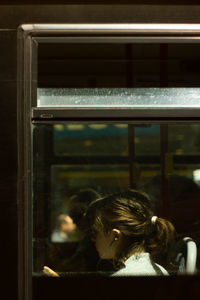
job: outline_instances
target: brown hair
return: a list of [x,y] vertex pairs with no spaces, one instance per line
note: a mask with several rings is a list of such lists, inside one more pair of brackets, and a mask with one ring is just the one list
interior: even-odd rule
[[122,244],[117,254],[115,259],[118,266],[123,266],[125,261],[131,254],[141,252],[148,252],[151,254],[152,258],[157,260],[167,254],[168,251],[174,238],[174,227],[172,223],[162,218],[157,218],[154,224],[152,221],[153,212],[151,208],[151,203],[149,198],[145,193],[134,190],[127,190],[129,191],[110,195],[92,202],[89,207],[86,215],[92,228],[96,230],[102,229],[106,233],[111,232],[113,228],[119,229],[122,234]]
[[95,200],[99,198],[100,198],[100,196],[95,190],[91,188],[86,188],[88,189],[82,189],[75,194],[72,195],[69,199],[68,208],[69,214],[70,216],[77,225],[78,227],[82,227],[83,226],[84,218],[83,218],[86,211],[90,203]]

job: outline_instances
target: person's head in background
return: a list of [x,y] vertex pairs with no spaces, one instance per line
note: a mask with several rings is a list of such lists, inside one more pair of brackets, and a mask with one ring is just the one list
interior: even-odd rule
[[59,230],[67,235],[70,235],[76,228],[76,224],[75,224],[70,216],[65,214],[60,214],[58,217],[58,226]]
[[91,188],[86,188],[88,189],[83,189],[79,191],[71,196],[68,205],[68,210],[69,214],[80,231],[84,231],[86,228],[85,220],[84,215],[90,203],[95,200],[99,198],[100,198],[100,196],[95,190]]
[[140,253],[149,252],[153,259],[157,260],[162,257],[166,256],[171,245],[174,239],[174,227],[170,222],[162,218],[155,217],[151,208],[149,197],[144,193],[134,190],[127,190],[129,191],[110,195],[92,202],[87,210],[86,217],[94,232],[94,243],[101,259],[111,259],[117,268],[121,268],[128,257],[135,254]]
[[59,214],[56,221],[56,225],[55,229],[52,233],[51,238],[52,242],[65,242],[71,239],[76,229],[76,224],[75,224],[70,216],[66,214]]

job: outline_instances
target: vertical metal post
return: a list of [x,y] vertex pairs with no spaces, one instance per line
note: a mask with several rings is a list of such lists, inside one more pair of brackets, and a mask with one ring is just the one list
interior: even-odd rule
[[167,172],[167,165],[168,145],[168,125],[166,124],[160,126],[160,154],[161,158],[160,162],[161,166],[161,195],[162,207],[162,211],[160,212],[163,217],[167,217],[168,216],[168,212],[169,188],[169,180]]
[[137,185],[136,182],[137,182],[135,166],[135,133],[134,126],[129,124],[128,127],[128,141],[129,159],[129,184],[130,188],[135,189]]
[[[160,212],[163,217],[167,217],[168,215],[168,209],[169,203],[168,205],[169,197],[169,179],[167,175],[167,166],[168,144],[168,124],[164,124],[160,126],[160,154],[161,158],[160,162],[161,166],[161,195],[162,207],[161,212]],[[161,44],[160,47],[160,87],[167,87],[168,85],[168,66],[167,62],[168,54],[168,45],[166,44]]]
[[[129,124],[128,127],[128,143],[129,163],[129,187],[134,189],[135,187],[136,189],[136,178],[135,173],[136,175],[135,164],[135,131],[134,126]],[[126,57],[127,61],[126,70],[126,86],[129,87],[133,87],[133,64],[132,59],[133,61],[132,52],[132,46],[133,45],[130,44],[126,45]]]

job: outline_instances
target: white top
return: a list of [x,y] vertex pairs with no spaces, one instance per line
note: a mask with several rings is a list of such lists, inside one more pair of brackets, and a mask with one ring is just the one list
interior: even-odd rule
[[51,235],[51,240],[52,242],[61,243],[68,241],[69,239],[68,237],[62,234],[63,233],[58,230],[54,230],[52,234]]
[[142,253],[138,254],[135,254],[128,258],[125,262],[125,267],[119,270],[112,274],[112,276],[148,276],[165,275],[169,275],[167,271],[161,266],[153,262],[151,258],[149,253]]

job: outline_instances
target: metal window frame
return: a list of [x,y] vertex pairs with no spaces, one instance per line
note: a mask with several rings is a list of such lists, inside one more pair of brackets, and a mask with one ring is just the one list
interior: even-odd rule
[[32,204],[30,200],[32,197],[31,193],[32,181],[31,177],[32,173],[32,151],[31,122],[60,121],[66,120],[81,121],[90,121],[95,120],[99,122],[106,120],[138,121],[142,119],[166,122],[166,120],[200,120],[200,108],[194,108],[190,107],[186,108],[143,108],[86,108],[82,107],[66,108],[37,108],[37,49],[39,43],[125,43],[200,43],[200,24],[25,24],[18,27],[18,205],[19,229],[19,299],[26,300],[32,300],[32,243],[31,239],[32,225]]

